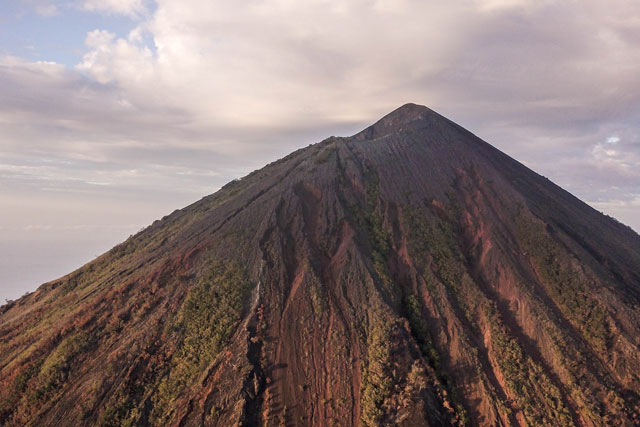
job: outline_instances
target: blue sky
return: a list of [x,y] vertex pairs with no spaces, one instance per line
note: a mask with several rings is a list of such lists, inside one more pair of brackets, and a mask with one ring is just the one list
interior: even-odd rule
[[407,101],[426,105],[453,120],[602,211],[640,231],[640,12],[636,0],[567,2],[559,0],[311,0],[303,2],[291,0],[13,0],[0,3],[0,287],[0,301],[18,296],[83,264],[157,218],[215,191],[220,186],[292,151],[332,135],[351,135]]
[[67,66],[71,68],[78,64],[86,50],[84,41],[88,32],[98,28],[106,28],[120,37],[125,37],[141,20],[137,17],[130,17],[117,14],[89,11],[69,5],[58,5],[56,14],[49,15],[38,13],[33,4],[22,1],[10,1],[2,3],[0,18],[0,54],[16,56],[32,61],[53,61]]

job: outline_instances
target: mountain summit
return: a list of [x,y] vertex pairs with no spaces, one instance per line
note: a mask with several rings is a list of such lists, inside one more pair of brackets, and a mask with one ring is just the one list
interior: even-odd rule
[[41,425],[166,426],[329,426],[384,425],[589,426],[640,425],[640,237],[627,227],[602,214],[427,107],[407,104],[353,137],[333,137],[293,153],[156,222],[82,268],[0,308],[0,425]]
[[394,132],[401,130],[403,126],[409,125],[412,122],[425,119],[429,115],[436,114],[425,106],[410,103],[404,105],[390,113],[371,126],[353,137],[357,139],[376,139]]

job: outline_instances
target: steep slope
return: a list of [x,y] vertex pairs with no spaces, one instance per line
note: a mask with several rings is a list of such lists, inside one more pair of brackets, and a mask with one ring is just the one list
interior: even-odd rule
[[283,158],[184,209],[175,211],[84,267],[0,309],[0,418],[4,425],[409,425],[640,425],[640,237],[629,228],[601,214],[558,187],[426,107],[407,104],[352,138],[333,137]]

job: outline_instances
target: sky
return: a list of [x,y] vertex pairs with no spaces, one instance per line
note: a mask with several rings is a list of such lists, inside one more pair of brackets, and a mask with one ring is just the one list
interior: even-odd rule
[[421,103],[448,117],[603,212],[640,231],[640,10],[636,0],[305,0],[10,0],[0,3],[0,303],[19,296],[88,262],[149,223],[292,151],[331,135],[351,135],[406,102]]

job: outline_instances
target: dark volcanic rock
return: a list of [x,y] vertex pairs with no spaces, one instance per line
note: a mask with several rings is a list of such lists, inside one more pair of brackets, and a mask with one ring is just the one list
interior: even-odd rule
[[82,268],[0,309],[0,418],[2,425],[290,425],[594,425],[639,425],[640,355],[640,237],[627,227],[602,214],[453,123],[426,108],[409,103],[353,137],[329,139],[296,152],[157,222]]

